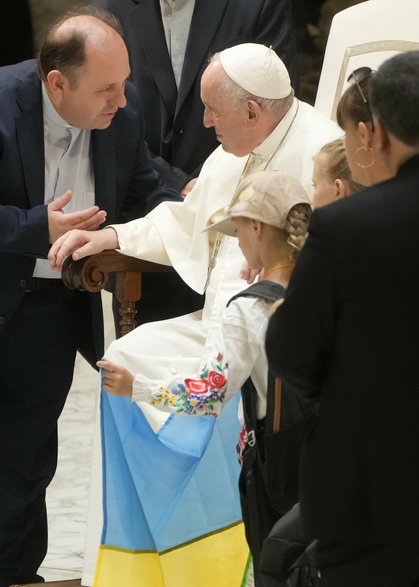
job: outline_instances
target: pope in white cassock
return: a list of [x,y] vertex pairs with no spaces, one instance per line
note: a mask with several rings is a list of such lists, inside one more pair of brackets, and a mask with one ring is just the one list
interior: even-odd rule
[[117,248],[125,254],[174,267],[188,285],[198,292],[206,294],[204,310],[166,321],[145,324],[110,345],[105,356],[116,363],[123,361],[132,370],[154,379],[161,378],[175,370],[187,374],[197,369],[211,325],[218,322],[228,300],[245,286],[239,272],[244,259],[235,238],[203,231],[230,202],[243,175],[251,171],[273,169],[292,175],[311,193],[313,158],[321,146],[342,134],[339,128],[309,105],[295,98],[285,66],[273,51],[261,45],[248,43],[229,48],[214,56],[202,78],[201,96],[205,106],[204,125],[213,128],[221,145],[206,161],[195,186],[183,202],[164,202],[143,218],[95,232],[70,231],[53,245],[49,257],[53,266],[60,266],[64,257],[70,254],[76,259],[108,249]]
[[[64,258],[70,254],[76,259],[108,249],[118,248],[124,254],[167,265],[172,265],[190,287],[200,293],[205,292],[205,307],[198,312],[164,321],[144,324],[122,338],[113,342],[105,353],[107,359],[151,379],[162,379],[171,375],[188,375],[197,371],[208,344],[212,326],[218,324],[229,299],[245,287],[239,273],[244,259],[235,238],[204,230],[231,201],[243,176],[257,170],[271,169],[295,176],[311,194],[313,157],[323,145],[341,135],[340,129],[311,106],[295,98],[285,66],[273,50],[259,44],[243,44],[225,50],[214,56],[203,75],[201,83],[201,97],[205,106],[204,125],[213,128],[221,144],[206,161],[195,186],[183,202],[163,202],[145,217],[95,232],[72,230],[55,242],[49,256],[52,267],[60,268]],[[147,404],[139,403],[156,429],[168,416]]]

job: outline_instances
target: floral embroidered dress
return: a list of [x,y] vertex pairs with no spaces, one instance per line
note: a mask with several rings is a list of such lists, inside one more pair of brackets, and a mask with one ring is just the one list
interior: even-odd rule
[[232,302],[225,310],[218,328],[213,329],[209,336],[205,354],[197,373],[190,373],[187,378],[182,374],[172,372],[170,377],[154,380],[144,377],[141,373],[135,374],[132,401],[145,401],[162,411],[197,416],[218,416],[225,405],[240,388],[247,378],[251,375],[258,393],[258,417],[262,418],[266,411],[266,391],[267,363],[264,347],[264,343],[271,303],[259,298],[240,297]]

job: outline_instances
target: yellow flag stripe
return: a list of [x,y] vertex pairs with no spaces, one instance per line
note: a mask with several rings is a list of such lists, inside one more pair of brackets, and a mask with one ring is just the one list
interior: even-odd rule
[[135,551],[102,545],[99,552],[94,587],[207,587],[240,587],[245,574],[249,550],[245,539],[243,523],[239,523],[224,529],[162,553],[146,551]]

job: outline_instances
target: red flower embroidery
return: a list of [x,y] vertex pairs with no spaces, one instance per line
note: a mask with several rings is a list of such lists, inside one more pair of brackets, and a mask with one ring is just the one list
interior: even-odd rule
[[185,379],[185,384],[189,392],[195,394],[202,394],[206,392],[208,387],[208,382],[205,380],[199,379],[201,380],[191,379]]
[[225,376],[215,371],[210,371],[208,378],[209,385],[214,388],[218,389],[224,386],[226,382],[226,380]]

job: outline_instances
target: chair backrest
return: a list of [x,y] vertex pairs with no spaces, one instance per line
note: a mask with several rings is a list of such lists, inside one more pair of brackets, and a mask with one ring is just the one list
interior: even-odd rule
[[419,0],[369,0],[350,7],[336,14],[333,19],[330,30],[315,103],[315,107],[327,116],[335,120],[337,103],[347,86],[347,78],[354,69],[366,65],[375,70],[384,61],[396,53],[412,50],[419,50]]

